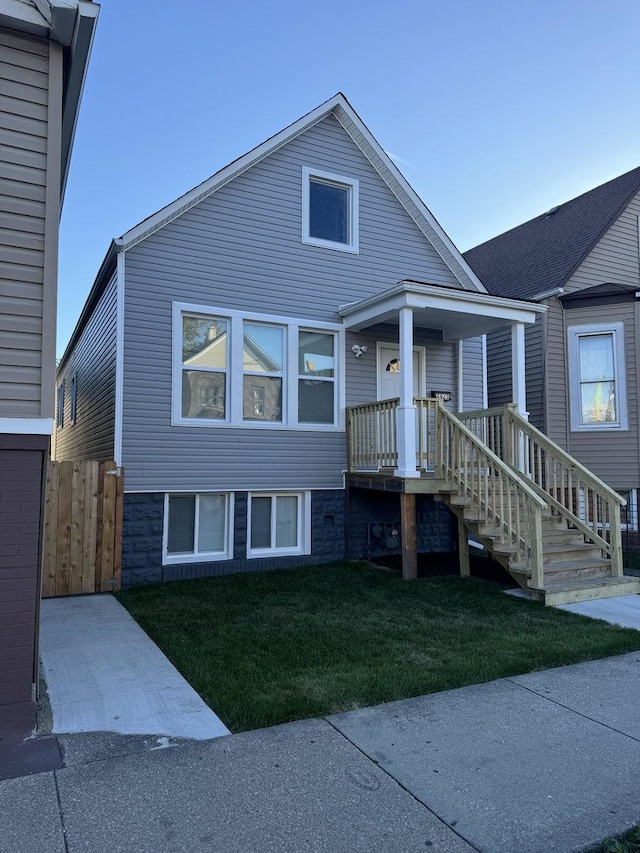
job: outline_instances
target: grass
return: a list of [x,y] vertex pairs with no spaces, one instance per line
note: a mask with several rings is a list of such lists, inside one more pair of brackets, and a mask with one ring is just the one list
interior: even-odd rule
[[616,839],[605,839],[601,847],[599,847],[595,853],[640,853],[640,825]]
[[119,593],[121,602],[231,730],[236,732],[444,690],[526,672],[640,649],[640,633],[506,596],[498,585],[474,578],[440,577],[404,583],[396,574],[360,564],[335,564],[328,566],[192,580],[135,588]]

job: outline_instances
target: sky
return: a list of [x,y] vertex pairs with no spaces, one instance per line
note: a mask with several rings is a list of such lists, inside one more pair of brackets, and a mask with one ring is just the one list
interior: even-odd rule
[[111,240],[341,90],[462,252],[640,164],[640,52],[637,47],[640,13],[637,0],[399,0],[326,0],[321,4],[275,0],[216,0],[103,0],[78,120],[60,231],[58,353],[63,351]]

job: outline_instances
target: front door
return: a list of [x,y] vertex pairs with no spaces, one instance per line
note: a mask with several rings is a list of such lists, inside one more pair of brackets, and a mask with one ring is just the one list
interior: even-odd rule
[[[401,366],[398,347],[384,344],[378,346],[378,369],[377,396],[378,400],[385,400],[400,397],[400,374]],[[424,395],[424,380],[422,374],[422,350],[414,347],[413,358],[413,395],[417,397]]]

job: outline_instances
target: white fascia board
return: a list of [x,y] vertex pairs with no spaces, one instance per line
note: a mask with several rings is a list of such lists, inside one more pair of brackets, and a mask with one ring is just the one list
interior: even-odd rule
[[565,291],[564,287],[556,287],[551,289],[541,292],[530,297],[531,301],[537,301],[558,296],[563,295]]
[[342,306],[338,309],[338,314],[344,318],[346,328],[361,328],[373,322],[381,322],[401,307],[411,307],[418,310],[428,308],[456,313],[498,318],[510,322],[534,323],[537,315],[547,312],[547,306],[514,300],[507,300],[486,294],[474,293],[468,291],[447,289],[426,285],[407,285],[402,283],[383,293],[363,300],[359,303]]
[[487,291],[443,229],[362,121],[342,93],[338,93],[312,111],[227,166],[202,183],[129,230],[122,237],[125,249],[130,248],[173,220],[254,165],[332,113],[349,136],[384,181],[462,286],[475,292],[486,293]]
[[0,433],[5,434],[40,435],[51,435],[53,431],[53,418],[0,418]]
[[339,93],[292,124],[231,163],[197,186],[126,232],[122,236],[124,248],[128,249],[140,241],[167,224],[242,173],[321,120],[345,99]]
[[[338,120],[395,195],[463,287],[470,285],[479,292],[486,293],[486,289],[434,216],[411,186],[398,168],[345,99],[335,111]],[[349,124],[354,124],[357,130],[355,134]]]

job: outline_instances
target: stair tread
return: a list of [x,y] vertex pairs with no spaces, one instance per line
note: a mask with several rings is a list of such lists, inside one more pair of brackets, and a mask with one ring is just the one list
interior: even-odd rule
[[605,557],[599,558],[598,557],[570,560],[561,560],[550,563],[543,563],[545,573],[549,571],[558,571],[585,568],[611,564],[611,560]]
[[543,543],[543,553],[550,555],[560,555],[572,552],[583,552],[597,550],[600,546],[583,542],[571,543],[553,544]]
[[639,585],[640,579],[629,576],[623,576],[621,577],[593,578],[581,579],[548,584],[545,582],[544,589],[548,591],[583,589],[603,587],[618,585]]

